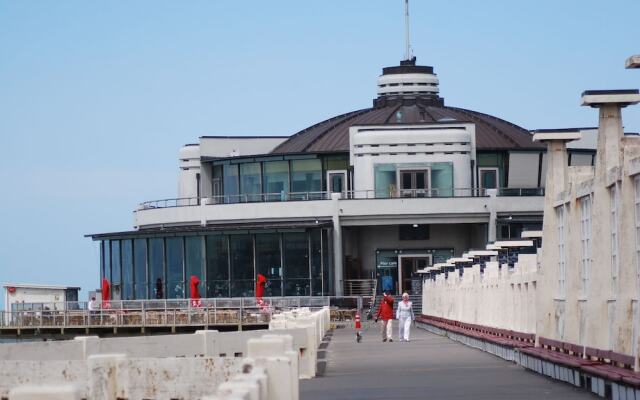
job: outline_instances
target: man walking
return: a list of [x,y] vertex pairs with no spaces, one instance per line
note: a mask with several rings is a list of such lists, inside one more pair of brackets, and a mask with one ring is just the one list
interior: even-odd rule
[[392,342],[392,331],[393,309],[394,300],[389,291],[385,291],[376,317],[376,323],[380,317],[382,319],[381,326],[382,341],[385,342],[387,341]]

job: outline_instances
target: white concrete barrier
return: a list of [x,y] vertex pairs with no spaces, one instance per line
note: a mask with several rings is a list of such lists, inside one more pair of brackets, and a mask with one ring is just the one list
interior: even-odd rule
[[[25,343],[0,345],[0,397],[6,397],[14,387],[20,397],[20,389],[29,385],[72,385],[83,399],[146,399],[203,398],[207,397],[225,399],[298,399],[299,387],[298,379],[314,377],[317,359],[316,349],[329,326],[329,309],[314,312],[304,309],[290,311],[274,316],[275,325],[270,330],[221,333],[216,331],[200,331],[195,334],[112,338],[80,337],[70,341]],[[64,393],[65,387],[59,387],[60,393]]]
[[76,387],[72,385],[58,385],[54,386],[40,385],[29,385],[27,386],[21,386],[11,390],[9,393],[9,400],[81,400],[80,390]]

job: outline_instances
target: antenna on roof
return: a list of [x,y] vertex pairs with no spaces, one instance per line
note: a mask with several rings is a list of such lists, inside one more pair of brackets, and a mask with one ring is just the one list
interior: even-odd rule
[[410,29],[409,6],[409,0],[404,0],[405,6],[405,37],[406,43],[405,56],[405,60],[411,60],[412,58],[412,51],[410,41]]

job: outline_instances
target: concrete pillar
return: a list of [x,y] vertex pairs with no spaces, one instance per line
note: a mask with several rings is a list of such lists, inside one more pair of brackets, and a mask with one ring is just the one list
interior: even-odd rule
[[333,227],[333,240],[334,262],[334,276],[335,296],[344,296],[343,281],[344,272],[343,269],[343,256],[342,235],[340,221],[340,206],[339,201],[341,197],[342,193],[331,193],[331,199],[333,203],[333,213],[332,217]]

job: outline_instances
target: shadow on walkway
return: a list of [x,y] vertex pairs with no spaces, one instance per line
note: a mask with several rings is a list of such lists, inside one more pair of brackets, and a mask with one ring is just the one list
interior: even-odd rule
[[300,382],[301,400],[328,399],[380,399],[389,400],[412,399],[545,399],[582,399],[597,398],[584,390],[548,379],[488,354],[416,328],[412,327],[412,340],[408,343],[398,342],[382,343],[377,327],[373,326],[365,334],[360,345],[355,342],[354,330],[350,328],[335,330],[332,340],[326,350],[327,366],[324,376]]

